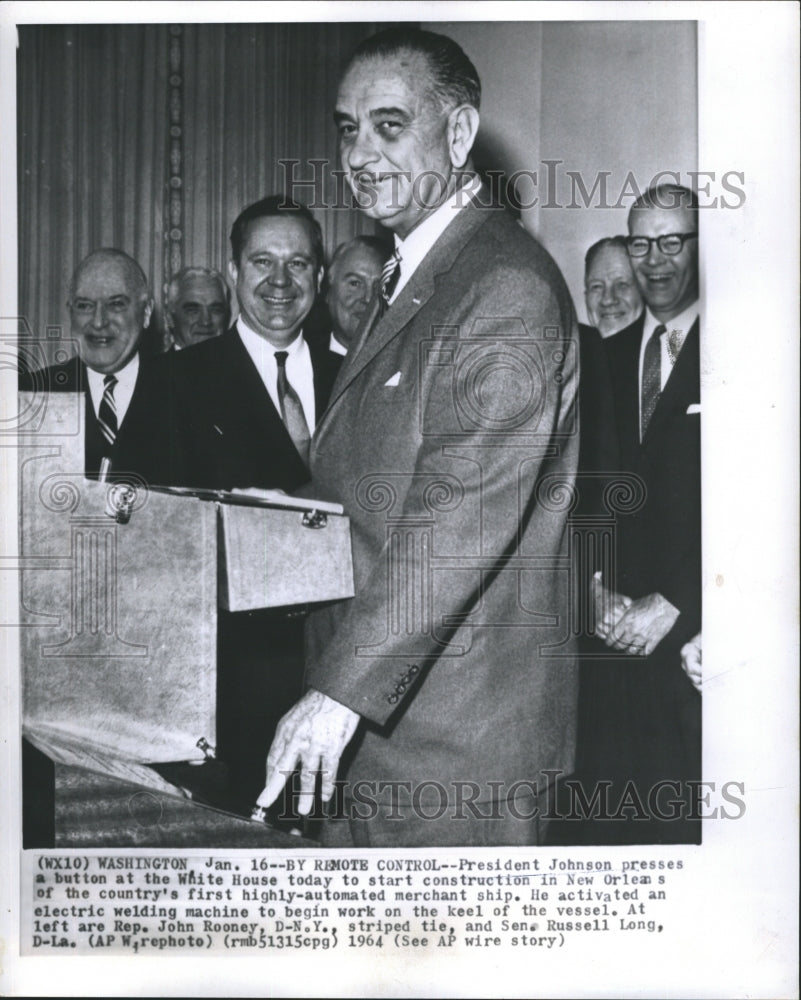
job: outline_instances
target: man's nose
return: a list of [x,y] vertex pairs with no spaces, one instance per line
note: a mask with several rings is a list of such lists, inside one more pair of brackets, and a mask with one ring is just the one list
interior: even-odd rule
[[279,262],[271,269],[268,279],[269,283],[278,286],[285,286],[290,284],[289,272],[287,264]]
[[658,244],[654,238],[649,245],[649,249],[646,260],[649,265],[654,265],[664,261],[664,256],[658,247]]
[[198,325],[203,328],[211,328],[212,324],[212,319],[210,311],[207,307],[201,307]]
[[618,296],[614,285],[604,285],[601,301],[600,305],[611,305],[617,302]]
[[107,314],[105,306],[103,302],[99,301],[95,303],[94,311],[92,317],[92,326],[99,329],[105,327],[107,320]]
[[345,156],[349,168],[353,171],[363,169],[370,164],[377,162],[380,158],[380,153],[374,144],[372,137],[369,132],[362,130],[358,134],[353,144],[348,147]]

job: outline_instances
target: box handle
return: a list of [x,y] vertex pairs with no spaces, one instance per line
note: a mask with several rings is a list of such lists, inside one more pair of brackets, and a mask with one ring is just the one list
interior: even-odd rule
[[302,518],[302,526],[313,529],[321,529],[327,527],[327,513],[316,510],[305,511]]

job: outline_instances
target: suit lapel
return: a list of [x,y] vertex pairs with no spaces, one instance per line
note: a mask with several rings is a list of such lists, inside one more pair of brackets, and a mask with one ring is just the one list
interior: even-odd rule
[[77,391],[84,390],[88,393],[89,389],[87,370],[85,365],[76,354],[68,363],[68,384],[74,387]]
[[423,259],[392,305],[379,318],[380,300],[378,295],[374,298],[357,335],[355,347],[348,353],[333,388],[330,403],[323,420],[318,426],[318,434],[327,426],[338,399],[364,368],[396,337],[408,326],[433,295],[438,277],[452,269],[460,252],[487,218],[486,210],[478,207],[482,199],[483,190],[458,215],[439,238]]
[[234,327],[225,336],[229,338],[224,351],[229,356],[222,368],[230,377],[225,389],[228,409],[235,417],[246,439],[253,442],[254,447],[267,436],[274,438],[277,433],[288,435],[282,420],[248,352]]
[[84,386],[85,410],[85,471],[87,475],[96,476],[99,471],[101,461],[106,449],[106,442],[100,429],[94,407],[85,366],[75,358],[75,366],[72,374],[75,379],[75,387]]
[[640,445],[639,434],[639,358],[644,320],[642,315],[631,325],[605,342],[608,346],[610,371],[614,388],[614,403],[621,459],[629,455],[629,462],[638,453]]
[[316,423],[319,423],[327,405],[335,378],[340,367],[339,356],[329,351],[327,342],[321,340],[307,341],[311,358],[313,374],[315,402],[315,413]]

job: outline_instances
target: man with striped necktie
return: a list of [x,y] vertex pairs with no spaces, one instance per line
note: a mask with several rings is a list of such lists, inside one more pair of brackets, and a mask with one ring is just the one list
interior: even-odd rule
[[85,452],[85,474],[97,475],[105,458],[113,464],[121,436],[132,437],[146,408],[139,353],[143,332],[149,325],[153,308],[153,301],[144,272],[132,257],[117,248],[103,248],[90,253],[78,266],[71,282],[68,302],[72,336],[77,343],[78,354],[69,360],[35,372],[22,372],[19,382],[20,390],[53,392],[86,391]]
[[569,611],[566,578],[557,568],[567,555],[567,507],[543,498],[543,484],[559,482],[569,494],[577,463],[575,314],[563,279],[547,253],[492,200],[472,167],[471,152],[479,125],[480,79],[469,57],[448,37],[402,25],[370,37],[354,53],[341,81],[334,110],[345,177],[361,210],[391,232],[395,249],[343,364],[310,448],[313,495],[342,503],[351,519],[355,597],[312,612],[307,625],[306,693],[280,722],[267,762],[267,783],[258,805],[266,808],[281,791],[287,773],[301,765],[299,812],[311,810],[318,779],[323,802],[337,794],[324,823],[323,843],[335,847],[532,845],[542,841],[547,786],[555,770],[572,770],[575,729],[576,669],[573,644],[561,628]]
[[626,246],[646,309],[632,324],[605,340],[611,379],[618,468],[636,476],[642,487],[642,500],[616,515],[615,577],[606,570],[594,582],[598,638],[609,648],[609,659],[595,660],[581,694],[584,737],[580,742],[583,771],[591,793],[594,782],[612,781],[611,812],[624,794],[629,796],[628,822],[596,821],[590,834],[592,843],[696,843],[700,841],[699,805],[691,790],[701,777],[701,697],[682,667],[681,650],[701,628],[701,513],[698,199],[694,192],[675,184],[663,184],[646,191],[631,206]]

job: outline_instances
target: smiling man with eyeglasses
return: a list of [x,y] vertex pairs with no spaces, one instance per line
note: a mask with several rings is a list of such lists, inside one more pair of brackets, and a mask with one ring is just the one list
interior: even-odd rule
[[585,758],[592,761],[592,778],[611,780],[620,788],[633,781],[644,802],[659,783],[669,782],[677,804],[649,822],[599,824],[593,842],[639,843],[700,841],[700,824],[693,814],[691,782],[700,778],[700,696],[681,670],[680,648],[701,630],[701,577],[698,201],[692,190],[668,183],[646,191],[631,207],[626,247],[646,308],[642,316],[606,341],[612,386],[619,468],[635,475],[644,487],[641,505],[616,517],[616,577],[606,568],[593,580],[597,636],[608,647],[610,659],[590,675],[582,695],[593,716],[585,742]]

